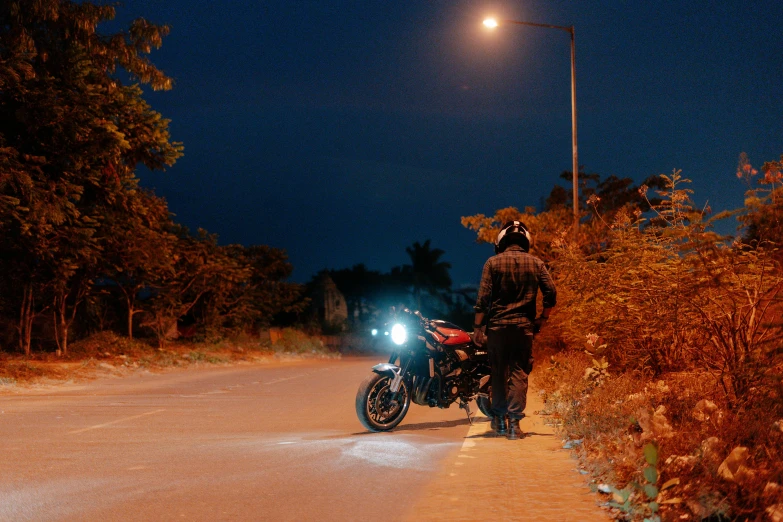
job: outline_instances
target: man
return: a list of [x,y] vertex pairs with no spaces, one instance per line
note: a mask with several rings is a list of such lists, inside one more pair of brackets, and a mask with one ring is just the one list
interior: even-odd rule
[[[524,417],[529,376],[533,365],[532,347],[534,334],[539,332],[556,303],[556,288],[542,260],[528,253],[532,237],[526,227],[521,221],[513,221],[505,224],[500,231],[495,243],[495,254],[484,265],[475,308],[474,341],[478,344],[483,344],[482,331],[486,327],[486,342],[491,364],[492,427],[498,435],[507,435],[508,439],[515,440],[523,436],[519,426],[520,419]],[[543,314],[536,319],[536,299],[539,288],[543,297]]]

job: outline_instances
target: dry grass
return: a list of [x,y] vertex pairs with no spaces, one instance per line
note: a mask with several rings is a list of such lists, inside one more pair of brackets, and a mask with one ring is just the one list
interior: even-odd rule
[[[783,507],[783,466],[783,401],[778,389],[760,385],[735,408],[731,408],[716,377],[707,373],[669,373],[652,380],[637,374],[612,374],[598,386],[584,378],[585,369],[592,365],[591,358],[580,351],[540,355],[536,381],[543,389],[549,415],[558,421],[565,438],[582,441],[576,448],[585,466],[592,474],[596,483],[606,483],[617,489],[645,484],[642,473],[645,463],[643,448],[649,442],[658,446],[658,487],[675,478],[678,483],[661,492],[657,499],[662,520],[723,520],[773,520],[772,511]],[[737,446],[748,448],[747,457],[740,472],[731,479],[719,467]],[[630,512],[614,510],[619,519],[640,520],[649,514],[648,499],[639,493],[631,497],[636,507]]]
[[271,362],[282,358],[339,357],[339,352],[326,346],[317,339],[300,332],[287,332],[280,343],[245,337],[213,343],[169,342],[162,348],[157,347],[157,341],[131,340],[110,332],[101,332],[83,340],[71,344],[68,355],[58,356],[53,353],[35,353],[29,358],[0,353],[0,388],[17,385],[85,380],[107,374],[122,375],[141,370],[154,371],[164,371],[196,365],[215,365],[245,362]]

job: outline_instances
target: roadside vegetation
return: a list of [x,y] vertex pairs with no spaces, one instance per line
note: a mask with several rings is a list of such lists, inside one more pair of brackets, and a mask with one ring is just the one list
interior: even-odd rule
[[[558,284],[559,306],[537,343],[545,349],[536,370],[547,405],[546,417],[559,426],[568,445],[578,452],[595,485],[617,518],[631,520],[783,520],[783,272],[780,264],[783,235],[783,161],[772,161],[755,170],[742,154],[736,175],[747,187],[744,209],[716,214],[693,203],[691,184],[677,172],[658,178],[655,190],[648,185],[620,187],[621,197],[605,183],[583,176],[583,219],[575,242],[570,225],[569,208],[556,204],[543,213],[502,209],[494,217],[472,216],[462,221],[478,233],[479,240],[490,241],[500,223],[513,218],[526,222],[537,234],[534,250],[549,262]],[[739,219],[739,234],[724,238],[714,230],[717,221]]]
[[[12,392],[18,387],[23,387],[89,380],[106,376],[120,376],[146,371],[158,373],[191,367],[252,363],[259,364],[300,361],[306,359],[340,358],[346,350],[343,346],[331,343],[329,338],[307,334],[297,329],[272,329],[268,332],[273,336],[239,336],[214,342],[182,341],[171,341],[160,347],[151,339],[133,339],[108,331],[99,333],[73,343],[68,355],[64,356],[49,352],[35,352],[29,357],[14,353],[0,353],[0,391]],[[358,345],[356,353],[362,353],[363,345]]]
[[[417,307],[431,300],[441,304],[452,284],[442,250],[416,242],[407,250],[412,262],[383,275],[360,266],[331,272],[347,298],[348,309],[335,321],[318,315],[305,286],[288,282],[293,270],[284,250],[264,245],[220,245],[217,236],[202,229],[193,232],[175,222],[165,200],[140,186],[137,168],[163,172],[183,154],[183,145],[170,139],[169,122],[144,101],[145,89],[170,90],[174,82],[150,61],[152,50],[161,46],[170,28],[138,18],[122,31],[107,35],[99,30],[115,17],[115,6],[65,0],[16,0],[0,5],[0,376],[5,382],[28,379],[56,368],[45,361],[71,361],[123,357],[121,365],[170,365],[217,360],[237,350],[229,349],[221,356],[208,355],[224,346],[241,346],[240,352],[330,353],[334,346],[323,347],[320,335],[359,331],[378,317],[379,310],[412,296]],[[347,336],[342,350],[362,354],[366,341]],[[281,338],[270,341],[270,328],[282,328],[298,325],[299,331],[285,330]],[[463,299],[458,308],[463,312],[469,308]]]
[[[263,336],[242,335],[210,342],[186,340],[182,341],[168,341],[162,348],[152,339],[132,339],[107,330],[72,343],[70,352],[65,356],[49,352],[36,352],[30,357],[12,353],[0,354],[0,390],[13,391],[18,385],[22,387],[88,380],[103,376],[120,376],[141,371],[162,372],[189,367],[251,363],[260,364],[296,361],[306,359],[340,358],[345,353],[363,353],[366,348],[361,339],[342,340],[339,344],[332,342],[332,338],[308,334],[299,329],[285,328],[272,328]],[[354,351],[346,350],[352,346]]]
[[97,27],[115,16],[114,6],[58,0],[22,0],[1,3],[0,10],[0,356],[23,355],[25,361],[11,374],[35,374],[34,358],[78,356],[85,343],[102,332],[122,333],[126,346],[144,347],[150,339],[160,350],[182,334],[195,341],[214,343],[248,331],[259,332],[305,308],[301,285],[285,282],[293,270],[284,251],[267,246],[219,245],[216,236],[202,229],[193,233],[174,221],[165,200],[139,186],[137,167],[162,172],[182,155],[182,144],[170,140],[168,121],[144,102],[142,86],[156,90],[170,90],[174,82],[148,60],[150,52],[159,47],[170,29],[138,18],[125,31],[102,35]]

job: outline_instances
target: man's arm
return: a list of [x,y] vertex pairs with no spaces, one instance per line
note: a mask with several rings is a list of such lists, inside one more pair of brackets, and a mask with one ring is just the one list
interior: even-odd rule
[[539,289],[541,290],[543,298],[543,310],[541,315],[535,320],[534,329],[534,334],[539,332],[550,315],[552,310],[556,304],[556,289],[550,274],[542,261],[539,270]]
[[485,313],[483,312],[477,312],[474,319],[473,328],[475,330],[483,326],[484,322]]
[[475,314],[473,329],[473,341],[477,346],[481,347],[486,344],[486,337],[484,329],[484,325],[487,313],[490,305],[491,289],[491,270],[489,260],[484,264],[481,280],[479,286],[477,301],[474,308]]
[[474,307],[475,312],[476,312],[474,320],[474,330],[484,325],[485,317],[490,305],[491,287],[491,271],[489,259],[485,264],[482,271],[482,275],[479,286],[476,305]]
[[548,317],[551,310],[556,304],[557,292],[551,276],[546,268],[545,264],[541,262],[539,269],[538,279],[539,283],[539,289],[541,290],[543,298],[543,305],[544,311],[542,315]]

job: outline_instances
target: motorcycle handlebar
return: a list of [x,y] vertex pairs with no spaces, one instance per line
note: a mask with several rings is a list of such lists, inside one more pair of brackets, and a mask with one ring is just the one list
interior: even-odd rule
[[430,320],[422,315],[419,310],[411,311],[411,310],[407,308],[403,308],[402,311],[408,314],[414,315],[415,316],[419,319],[421,323],[427,324],[431,321]]
[[404,312],[408,314],[416,316],[422,324],[427,324],[431,321],[430,320],[422,315],[420,311],[416,310],[412,311],[408,308],[404,308],[403,311]]

